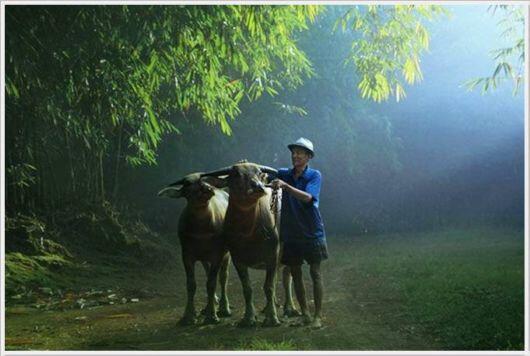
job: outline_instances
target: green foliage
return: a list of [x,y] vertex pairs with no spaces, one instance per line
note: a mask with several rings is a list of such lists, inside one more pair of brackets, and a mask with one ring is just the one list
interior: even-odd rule
[[470,80],[464,84],[470,90],[480,87],[483,94],[498,87],[504,81],[511,80],[513,84],[513,94],[516,95],[519,91],[524,81],[525,47],[524,34],[524,6],[495,5],[489,8],[494,15],[499,10],[503,12],[502,16],[498,23],[499,28],[502,29],[501,36],[511,43],[510,46],[492,51],[492,56],[496,63],[495,68],[491,75]]
[[201,118],[208,124],[218,126],[225,135],[232,134],[231,123],[240,112],[239,107],[243,99],[256,100],[264,94],[275,95],[279,90],[295,88],[313,73],[308,58],[297,46],[294,34],[306,29],[323,8],[315,6],[7,6],[6,11],[6,73],[7,159],[10,205],[25,204],[39,195],[49,198],[48,203],[53,204],[64,196],[83,196],[91,200],[105,200],[109,186],[115,197],[120,183],[119,175],[122,160],[134,166],[156,163],[158,146],[165,135],[180,132],[179,127],[190,118]]
[[[310,62],[297,47],[292,34],[307,28],[307,23],[313,20],[321,8],[312,6],[152,6],[28,7],[7,7],[8,32],[7,59],[10,68],[7,72],[7,98],[18,100],[25,108],[32,100],[36,115],[41,119],[53,121],[54,125],[80,139],[88,149],[96,147],[106,151],[110,137],[122,125],[129,138],[128,144],[132,150],[126,157],[132,165],[156,163],[155,151],[164,134],[179,132],[171,115],[197,109],[207,123],[219,124],[224,133],[231,134],[229,121],[239,114],[239,102],[245,97],[255,101],[265,92],[273,95],[284,86],[294,88],[302,82],[303,77],[311,74]],[[47,99],[34,102],[30,96]]]
[[42,255],[30,256],[17,252],[6,254],[5,269],[6,267],[6,280],[5,288],[8,295],[16,292],[21,288],[31,288],[43,286],[49,286],[56,287],[64,285],[61,276],[56,274],[54,271],[63,270],[73,267],[73,263],[64,256],[56,254],[51,254],[47,253]]
[[22,163],[21,164],[17,164],[9,166],[6,171],[8,180],[10,185],[16,186],[20,188],[28,187],[33,184],[36,182],[35,172],[36,169],[32,164]]
[[432,20],[441,14],[447,13],[441,6],[431,5],[426,6],[408,5],[387,6],[371,5],[369,6],[356,6],[347,11],[337,23],[335,27],[341,26],[343,31],[353,31],[358,37],[353,43],[346,64],[353,67],[359,79],[358,89],[362,97],[378,102],[386,100],[392,95],[399,101],[405,97],[404,83],[414,84],[422,80],[422,74],[420,66],[420,56],[429,46],[429,34],[422,22]]
[[17,214],[13,217],[6,217],[5,245],[6,251],[6,295],[13,295],[23,290],[31,290],[38,287],[50,287],[57,288],[66,284],[62,274],[75,267],[75,263],[69,250],[64,246],[53,239],[57,238],[56,232],[40,219],[32,215]]

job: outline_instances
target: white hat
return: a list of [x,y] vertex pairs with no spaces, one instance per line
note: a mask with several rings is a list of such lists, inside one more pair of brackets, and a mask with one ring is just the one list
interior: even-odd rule
[[313,143],[309,140],[305,138],[301,137],[294,143],[288,145],[288,147],[291,151],[293,147],[301,147],[309,151],[312,157],[314,156]]

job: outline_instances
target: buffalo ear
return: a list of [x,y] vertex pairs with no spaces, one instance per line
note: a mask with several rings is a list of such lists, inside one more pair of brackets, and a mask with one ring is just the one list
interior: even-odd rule
[[201,179],[207,183],[217,188],[221,188],[220,189],[224,188],[228,186],[228,182],[227,178],[222,178],[214,176],[205,176],[201,178]]
[[163,189],[158,192],[158,196],[163,196],[171,198],[181,198],[183,193],[182,190],[183,186],[179,185],[181,186],[169,186]]

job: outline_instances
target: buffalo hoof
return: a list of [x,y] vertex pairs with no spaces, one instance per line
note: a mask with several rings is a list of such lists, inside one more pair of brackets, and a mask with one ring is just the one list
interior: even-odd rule
[[318,329],[322,328],[322,323],[320,318],[319,317],[315,317],[317,318],[314,318],[310,325],[310,328],[313,329]]
[[301,324],[304,325],[310,325],[312,321],[311,317],[310,316],[306,314],[307,315],[302,315],[302,317]]
[[291,307],[287,307],[289,308],[284,308],[284,311],[283,316],[289,318],[294,317],[298,317],[302,315],[301,312]]
[[308,315],[303,315],[301,319],[298,321],[292,324],[289,325],[292,327],[305,327],[309,326],[312,322],[311,317]]
[[256,317],[250,318],[245,317],[238,322],[237,326],[243,328],[256,327],[257,325],[257,319]]
[[232,316],[232,312],[231,312],[230,308],[226,307],[228,308],[222,308],[218,311],[218,315],[221,317],[228,317]]
[[204,324],[216,324],[220,323],[220,318],[215,315],[207,315],[204,320]]
[[277,317],[276,316],[274,317],[266,317],[264,321],[263,322],[263,326],[268,327],[276,327],[281,325],[281,323]]
[[178,325],[185,326],[189,325],[193,325],[197,323],[197,318],[193,315],[185,315],[179,320]]

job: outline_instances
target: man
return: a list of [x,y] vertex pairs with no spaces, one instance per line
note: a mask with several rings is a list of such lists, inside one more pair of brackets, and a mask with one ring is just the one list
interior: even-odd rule
[[[294,143],[289,145],[293,167],[289,169],[285,168],[279,169],[277,177],[272,183],[274,189],[282,188],[282,204],[280,228],[280,237],[283,242],[283,250],[281,262],[290,267],[293,279],[296,296],[301,308],[303,324],[319,329],[322,325],[321,314],[323,291],[323,286],[320,268],[321,261],[327,259],[328,255],[324,228],[319,208],[319,198],[321,183],[321,175],[319,171],[308,167],[308,162],[314,156],[313,143],[305,138],[300,138]],[[302,276],[302,266],[304,259],[309,265],[313,286],[315,309],[313,321],[311,319],[307,305],[305,288]]]

